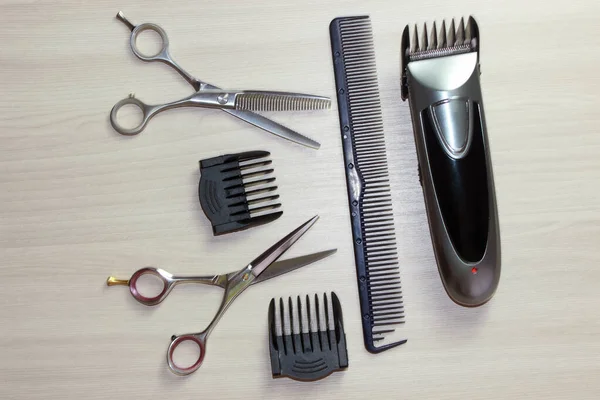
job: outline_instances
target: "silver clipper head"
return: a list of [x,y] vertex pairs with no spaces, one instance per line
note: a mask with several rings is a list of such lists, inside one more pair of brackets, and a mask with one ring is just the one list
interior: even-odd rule
[[[465,25],[464,18],[461,18],[457,27],[453,18],[447,25],[445,20],[443,20],[438,30],[435,20],[430,26],[431,33],[428,35],[428,25],[423,23],[423,27],[420,31],[416,24],[412,28],[413,33],[411,39],[411,26],[407,25],[403,32],[401,44],[401,55],[402,99],[406,100],[408,96],[407,71],[409,63],[413,62],[436,59],[455,56],[470,53],[476,53],[477,61],[480,42],[478,25],[473,17],[469,17]],[[431,66],[440,70],[441,73],[445,73],[441,66],[436,66],[430,62]]]

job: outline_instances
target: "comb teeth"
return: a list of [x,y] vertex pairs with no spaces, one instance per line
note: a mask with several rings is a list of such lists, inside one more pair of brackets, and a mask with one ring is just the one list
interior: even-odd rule
[[[282,298],[270,300],[273,308],[269,310],[274,321],[271,327],[271,334],[275,336],[291,337],[295,348],[305,349],[310,348],[324,349],[330,346],[329,340],[325,334],[329,331],[335,331],[343,321],[339,301],[335,293],[331,292],[330,297],[325,292],[321,298],[316,293],[312,298],[307,294],[303,301],[298,295],[295,302],[290,296],[286,301]],[[294,343],[298,340],[304,341],[301,343]]]
[[[317,333],[336,330],[336,320],[340,318],[335,307],[332,306],[332,299],[324,292],[321,298],[316,293],[313,297],[306,295],[303,303],[301,297],[297,295],[296,302],[290,297],[285,301],[282,297],[275,301],[275,315],[274,334],[278,336],[285,336]],[[331,296],[336,296],[333,292]]]
[[305,111],[326,109],[330,108],[331,102],[329,98],[311,95],[298,94],[294,93],[276,92],[245,91],[236,95],[235,100],[235,108],[239,110],[260,111]]
[[[235,203],[230,205],[230,207],[236,207],[242,204],[247,204],[251,217],[267,214],[281,208],[281,203],[277,202],[279,195],[274,193],[278,188],[274,183],[276,179],[273,175],[274,168],[264,168],[271,165],[272,160],[265,158],[243,161],[239,163],[242,181],[243,193],[239,194],[241,203]],[[233,190],[240,186],[232,186],[227,188]]]
[[[416,61],[424,59],[433,58],[476,51],[478,45],[477,28],[475,20],[470,16],[465,24],[464,18],[461,18],[457,27],[454,19],[449,20],[448,29],[446,29],[446,21],[443,20],[438,31],[435,20],[430,26],[431,36],[427,35],[428,26],[424,23],[421,32],[415,24],[412,37],[409,39],[409,43],[404,50],[410,61]],[[409,35],[410,29],[407,24],[404,35]]]
[[[392,202],[387,163],[386,147],[371,23],[368,17],[335,19],[331,26],[333,55],[336,66],[336,82],[338,93],[346,92],[344,96],[338,96],[348,188],[353,229],[357,274],[366,348],[372,352],[379,352],[404,342],[377,346],[372,343],[383,340],[386,334],[394,332],[394,326],[404,322],[404,313],[402,305],[402,292],[398,266]],[[389,314],[375,308],[388,293],[398,294],[394,300],[397,307],[389,310]],[[419,34],[415,27],[414,50],[428,45],[426,26],[421,33],[423,39],[419,47],[418,38]],[[342,64],[336,57],[343,58],[343,74],[337,66]],[[434,27],[431,34],[437,34]],[[339,29],[333,24],[337,21]]]

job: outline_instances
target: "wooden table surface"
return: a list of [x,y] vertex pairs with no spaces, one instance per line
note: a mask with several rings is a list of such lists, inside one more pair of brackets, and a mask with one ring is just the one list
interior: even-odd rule
[[[486,2],[470,0],[295,2],[282,1],[160,2],[26,2],[0,0],[0,274],[2,289],[0,313],[0,399],[21,399],[236,398],[509,399],[598,399],[600,395],[600,251],[600,150],[598,2],[591,0]],[[318,152],[284,141],[216,110],[182,109],[161,114],[137,137],[120,136],[109,126],[108,114],[114,104],[131,92],[148,103],[159,103],[189,95],[191,87],[166,65],[141,63],[129,50],[129,30],[114,17],[120,7],[133,22],[158,22],[168,34],[173,55],[182,66],[203,80],[229,88],[288,90],[335,96],[328,26],[333,17],[370,13],[374,28],[407,318],[403,332],[410,341],[404,346],[375,356],[363,348],[337,111],[268,115],[323,143]],[[474,310],[453,304],[444,293],[434,260],[417,173],[415,148],[407,104],[399,99],[399,51],[401,32],[407,23],[471,14],[477,17],[482,35],[482,79],[500,215],[503,269],[499,289],[490,303]],[[321,221],[290,251],[291,257],[336,246],[339,252],[328,260],[250,289],[227,312],[212,335],[203,367],[189,378],[176,377],[166,368],[165,353],[171,334],[197,331],[208,323],[220,300],[220,289],[191,287],[178,289],[160,307],[148,308],[135,302],[124,287],[106,287],[108,275],[127,277],[140,267],[152,265],[177,273],[219,273],[237,269],[299,224],[318,212]],[[350,368],[315,384],[271,379],[267,345],[267,306],[272,297],[334,290],[343,304]],[[284,210],[283,218],[262,228],[215,238],[197,200],[198,159],[254,149],[271,151]]]

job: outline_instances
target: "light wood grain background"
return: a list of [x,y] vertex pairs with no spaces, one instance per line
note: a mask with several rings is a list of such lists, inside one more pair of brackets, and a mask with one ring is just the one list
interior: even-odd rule
[[[600,151],[598,2],[592,0],[552,1],[334,1],[107,2],[0,1],[0,12],[0,397],[4,399],[207,398],[540,399],[598,399],[600,395],[600,254]],[[320,151],[303,148],[261,131],[215,110],[181,109],[159,115],[138,137],[120,137],[107,121],[111,106],[131,92],[151,104],[189,95],[190,87],[166,65],[141,63],[130,51],[128,29],[113,17],[121,8],[133,22],[158,22],[168,33],[174,58],[200,79],[229,88],[289,90],[334,96],[328,25],[332,17],[370,13],[374,28],[407,314],[406,346],[374,356],[363,349],[337,112],[282,114],[272,117],[322,142]],[[499,291],[490,303],[476,310],[455,306],[443,291],[433,257],[419,183],[408,106],[399,97],[399,43],[404,24],[470,14],[477,16],[482,36],[482,78],[500,214],[503,268]],[[208,323],[221,298],[218,288],[181,287],[157,308],[139,306],[123,287],[107,288],[104,281],[111,273],[125,278],[142,266],[155,265],[176,273],[219,273],[239,268],[284,234],[317,212],[322,218],[291,252],[293,256],[337,246],[339,252],[329,260],[251,289],[226,314],[210,338],[204,365],[188,379],[172,375],[164,362],[170,334],[197,331]],[[271,297],[335,290],[342,300],[351,368],[314,384],[271,379],[267,345],[267,306]],[[285,213],[277,223],[215,239],[197,201],[198,159],[252,149],[271,150]]]

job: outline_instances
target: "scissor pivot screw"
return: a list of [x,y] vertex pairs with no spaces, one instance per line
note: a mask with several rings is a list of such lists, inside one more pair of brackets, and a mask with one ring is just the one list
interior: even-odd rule
[[226,104],[228,101],[228,94],[226,93],[221,93],[223,94],[219,94],[217,100],[220,104]]

